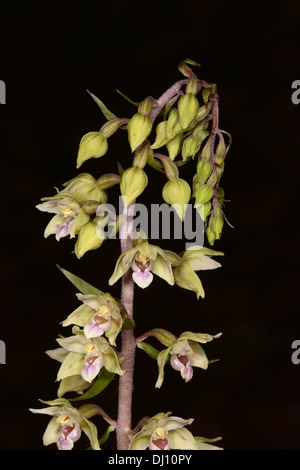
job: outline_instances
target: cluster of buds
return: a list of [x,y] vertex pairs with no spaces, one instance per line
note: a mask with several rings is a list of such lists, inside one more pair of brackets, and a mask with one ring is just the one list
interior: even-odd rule
[[[230,145],[225,144],[224,135],[230,136],[227,132],[220,130],[218,120],[218,98],[216,86],[199,80],[188,65],[200,65],[187,58],[178,66],[185,78],[177,82],[157,100],[149,96],[140,103],[133,103],[138,107],[130,119],[116,117],[95,95],[90,94],[108,121],[97,131],[88,132],[80,139],[76,165],[77,169],[91,159],[99,159],[108,152],[108,140],[119,130],[126,131],[132,159],[127,168],[118,167],[118,174],[110,173],[95,178],[88,173],[81,173],[69,181],[53,196],[43,198],[37,209],[54,215],[44,231],[45,238],[53,234],[57,241],[68,236],[76,240],[74,253],[80,259],[86,252],[100,248],[107,237],[107,228],[113,228],[113,234],[126,232],[125,243],[121,242],[122,252],[117,260],[108,284],[113,285],[126,274],[122,288],[130,287],[125,296],[123,290],[120,301],[100,291],[73,275],[67,276],[79,290],[77,297],[81,304],[62,323],[63,327],[72,326],[72,336],[57,338],[58,348],[46,351],[48,355],[60,363],[56,379],[59,383],[56,401],[42,401],[50,407],[30,411],[53,416],[43,437],[45,446],[56,442],[58,449],[69,450],[80,437],[82,429],[88,437],[92,448],[100,450],[96,427],[88,419],[95,414],[104,414],[97,405],[84,405],[76,409],[63,396],[71,391],[78,394],[75,399],[85,399],[100,393],[115,374],[121,376],[120,389],[128,373],[127,364],[134,363],[134,357],[126,358],[137,346],[157,361],[158,375],[155,387],[159,389],[163,385],[165,365],[169,364],[187,383],[193,378],[194,368],[206,369],[210,363],[201,345],[221,336],[185,331],[177,337],[167,330],[156,328],[136,339],[130,331],[119,353],[116,343],[118,335],[134,328],[134,321],[127,304],[134,283],[143,289],[148,288],[156,275],[168,283],[194,292],[198,299],[206,295],[197,271],[212,270],[222,266],[211,257],[224,254],[202,246],[194,246],[179,254],[150,243],[141,229],[138,237],[132,237],[124,220],[128,209],[145,190],[148,184],[147,165],[164,174],[167,179],[161,187],[161,199],[174,208],[182,223],[185,219],[187,207],[194,198],[194,206],[204,221],[207,240],[211,246],[221,237],[225,217],[223,212],[224,192],[219,185],[224,169],[224,161]],[[143,424],[132,431],[128,423],[123,428],[127,433],[125,441],[129,450],[217,449],[207,438],[194,437],[186,427],[192,423],[193,419],[186,420],[167,413],[159,413],[153,417],[144,419]],[[119,185],[124,210],[122,214],[115,215],[112,223],[107,215],[108,205],[108,188]],[[182,177],[178,169],[190,161],[196,161],[197,169],[191,184]],[[143,340],[154,336],[164,347],[160,352]],[[119,417],[114,423],[109,432],[121,425]],[[126,394],[133,388],[126,384]]]

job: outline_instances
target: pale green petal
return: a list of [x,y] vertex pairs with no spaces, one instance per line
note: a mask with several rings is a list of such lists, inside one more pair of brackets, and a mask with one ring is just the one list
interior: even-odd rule
[[83,379],[80,375],[73,375],[63,378],[60,382],[60,384],[57,393],[58,397],[61,397],[66,393],[71,391],[76,392],[81,392],[85,390],[91,386],[91,384]]
[[159,255],[156,258],[156,260],[152,262],[152,266],[151,271],[158,276],[166,281],[169,285],[174,285],[174,279],[172,267],[171,263],[163,258]]
[[201,368],[205,370],[208,368],[208,363],[209,363],[205,352],[201,346],[197,343],[190,340],[190,344],[193,351],[193,354],[189,356],[191,366]]
[[160,388],[163,382],[164,378],[164,367],[168,359],[171,347],[170,349],[170,347],[161,351],[158,356],[157,359],[158,366],[159,372],[157,381],[155,385],[156,388]]
[[185,339],[195,341],[201,343],[206,343],[212,341],[212,340],[220,337],[221,335],[221,333],[214,335],[199,333],[195,333],[188,331],[181,333],[177,340],[181,340]]
[[81,371],[84,366],[84,356],[85,355],[74,352],[70,352],[66,359],[65,360],[62,364],[58,372],[57,377],[57,381],[59,381],[66,377],[74,375],[80,375]]
[[46,238],[51,235],[56,234],[58,230],[58,226],[62,225],[64,224],[66,219],[65,216],[61,215],[55,215],[50,221],[46,227],[44,233],[44,237]]
[[58,349],[51,350],[47,350],[46,353],[49,357],[60,362],[63,362],[69,353],[65,348],[56,348]]
[[205,297],[205,293],[201,281],[197,275],[188,262],[183,262],[173,270],[175,282],[178,286],[185,289],[190,290],[195,292],[198,298],[201,296],[203,299]]
[[194,420],[193,418],[188,419],[184,419],[179,417],[173,416],[169,416],[171,417],[165,417],[159,421],[158,426],[163,427],[166,431],[170,431],[178,429],[191,424]]
[[85,325],[90,322],[90,321],[92,317],[95,313],[96,312],[86,305],[81,305],[67,317],[67,319],[62,322],[62,326],[66,327],[72,324],[83,327]]
[[99,444],[98,440],[97,427],[90,421],[86,419],[83,419],[80,424],[82,429],[89,439],[91,446],[93,450],[101,450]]
[[60,346],[68,350],[69,351],[79,353],[84,353],[85,351],[85,345],[89,343],[88,339],[85,336],[76,334],[76,335],[70,337],[64,338],[58,338],[57,341]]
[[128,250],[127,250],[121,254],[116,263],[116,265],[113,273],[110,279],[109,280],[109,285],[112,285],[120,279],[130,268],[134,257],[138,250],[138,249],[134,247]]
[[43,438],[43,444],[46,446],[56,442],[60,436],[62,429],[62,425],[56,422],[57,417],[55,415],[50,421],[44,433]]
[[192,433],[185,428],[181,428],[169,432],[168,435],[169,440],[171,449],[192,450],[199,450],[199,449],[193,436]]

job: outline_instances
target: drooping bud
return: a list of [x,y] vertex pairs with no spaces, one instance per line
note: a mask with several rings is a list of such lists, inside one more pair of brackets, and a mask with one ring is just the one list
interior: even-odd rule
[[177,135],[167,142],[166,145],[168,152],[169,158],[173,161],[179,153],[181,148],[181,144],[183,137],[183,135],[181,134],[177,134]]
[[103,136],[101,132],[89,132],[83,136],[80,142],[79,147],[77,158],[77,169],[86,161],[92,158],[97,158],[101,157],[106,154],[108,148],[107,139]]
[[156,137],[154,143],[151,145],[151,149],[155,149],[159,148],[163,146],[167,143],[168,140],[167,135],[167,121],[162,121],[157,125],[156,130]]
[[184,220],[185,213],[187,208],[186,205],[189,203],[191,195],[191,189],[189,185],[186,181],[181,178],[175,178],[168,181],[163,187],[162,196],[165,202],[173,206],[181,220]]
[[136,113],[130,120],[128,123],[128,138],[129,142],[132,152],[138,148],[149,135],[152,129],[152,124],[149,118],[145,115],[140,113]]
[[101,134],[107,139],[107,138],[112,136],[120,127],[128,122],[128,119],[122,118],[116,118],[118,119],[113,119],[104,124],[100,130]]
[[202,184],[204,185],[200,185],[196,193],[195,200],[196,198],[195,203],[198,204],[204,204],[208,202],[212,197],[214,192],[212,188],[206,184]]
[[148,182],[147,176],[143,169],[136,166],[134,166],[125,170],[122,175],[120,185],[121,194],[123,197],[123,202],[125,206],[129,206],[138,196],[140,196],[146,187]]
[[197,179],[199,183],[200,184],[204,184],[207,180],[211,173],[213,169],[213,165],[211,161],[199,160],[197,164]]
[[183,129],[186,129],[192,122],[195,118],[198,112],[199,108],[199,103],[195,95],[189,93],[184,95],[179,99],[178,104],[178,110],[180,122]]
[[152,157],[153,153],[152,148],[151,150],[149,141],[145,141],[137,154],[134,158],[133,162],[133,166],[143,169],[147,163],[149,157]]
[[96,223],[92,221],[90,221],[81,228],[78,234],[78,238],[75,247],[75,253],[77,258],[81,258],[86,252],[97,249],[102,245],[105,237],[101,238],[97,235],[99,234],[99,230]]
[[197,94],[199,90],[198,87],[197,78],[195,76],[191,77],[191,78],[186,86],[186,94],[192,93],[191,94],[195,95]]

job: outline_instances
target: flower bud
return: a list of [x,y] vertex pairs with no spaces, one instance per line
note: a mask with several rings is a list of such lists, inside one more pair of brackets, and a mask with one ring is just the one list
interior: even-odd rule
[[170,111],[167,122],[167,128],[166,130],[167,134],[167,138],[170,139],[174,136],[183,131],[179,119],[178,112],[175,107],[170,110]]
[[143,114],[137,112],[130,120],[128,123],[128,138],[129,142],[132,152],[138,148],[149,135],[152,128],[152,124],[149,118]]
[[153,153],[152,149],[150,149],[150,145],[149,141],[145,141],[141,147],[141,148],[137,154],[134,158],[133,162],[133,166],[143,169],[147,163],[149,157],[151,157],[152,159]]
[[195,76],[191,77],[191,78],[186,86],[186,91],[185,89],[186,94],[192,93],[190,94],[196,95],[198,91],[198,87],[197,78]]
[[87,251],[94,250],[98,248],[102,245],[104,238],[99,238],[97,230],[97,225],[92,221],[90,221],[81,228],[78,234],[78,238],[75,247],[75,253],[77,258],[81,258]]
[[162,121],[157,125],[156,130],[156,137],[154,142],[151,146],[151,149],[156,149],[161,147],[165,145],[168,140],[167,137],[167,121]]
[[212,188],[206,184],[202,184],[204,185],[200,185],[197,191],[196,196],[196,204],[204,204],[206,203],[212,198],[213,194],[213,188]]
[[148,179],[146,174],[142,168],[136,167],[130,167],[124,171],[121,177],[120,187],[121,193],[124,199],[124,205],[128,206],[143,192],[147,185]]
[[168,181],[163,187],[162,196],[165,202],[173,206],[181,220],[183,220],[185,215],[186,209],[185,205],[189,203],[191,195],[191,190],[189,184],[184,180],[180,178],[175,178]]
[[191,123],[195,118],[198,112],[199,108],[199,103],[197,99],[193,94],[189,93],[184,95],[179,99],[178,104],[178,110],[180,122],[183,129],[186,129]]
[[108,148],[107,139],[99,132],[89,132],[83,136],[80,142],[79,147],[77,158],[77,169],[87,160],[93,158],[98,158],[106,154]]
[[120,118],[116,118],[118,119],[113,119],[108,121],[108,122],[103,125],[100,131],[103,136],[103,137],[107,138],[112,136],[120,127],[128,122],[128,119]]
[[168,151],[169,158],[173,161],[179,153],[180,152],[181,144],[183,137],[181,134],[179,134],[177,135],[167,142],[166,146]]
[[110,173],[106,174],[105,174],[98,178],[98,179],[96,182],[97,188],[101,190],[102,191],[107,189],[115,185],[120,183],[120,176],[116,174]]
[[210,175],[213,169],[213,165],[211,161],[199,160],[197,164],[197,177],[198,181],[200,184],[204,184],[206,182]]

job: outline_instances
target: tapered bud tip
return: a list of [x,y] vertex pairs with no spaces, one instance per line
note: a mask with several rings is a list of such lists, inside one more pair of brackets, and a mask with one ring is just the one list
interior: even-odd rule
[[125,206],[129,206],[144,190],[147,186],[148,180],[147,176],[143,169],[136,167],[130,167],[124,171],[121,177],[120,188],[124,203]]
[[149,135],[151,131],[152,127],[152,123],[148,117],[140,113],[136,113],[130,120],[128,123],[128,136],[129,144],[133,153],[144,141]]
[[168,181],[163,187],[162,196],[165,202],[170,205],[174,207],[179,217],[183,220],[186,210],[186,206],[189,202],[191,195],[191,189],[188,183],[184,180],[180,178],[175,178]]
[[77,169],[86,161],[92,158],[98,158],[106,154],[108,147],[107,140],[101,133],[97,132],[90,132],[83,136],[80,142],[79,147],[77,158]]
[[178,110],[180,122],[184,130],[185,129],[191,124],[191,123],[195,118],[198,112],[199,108],[199,103],[197,99],[192,93],[189,93],[184,95],[179,99],[178,106]]

